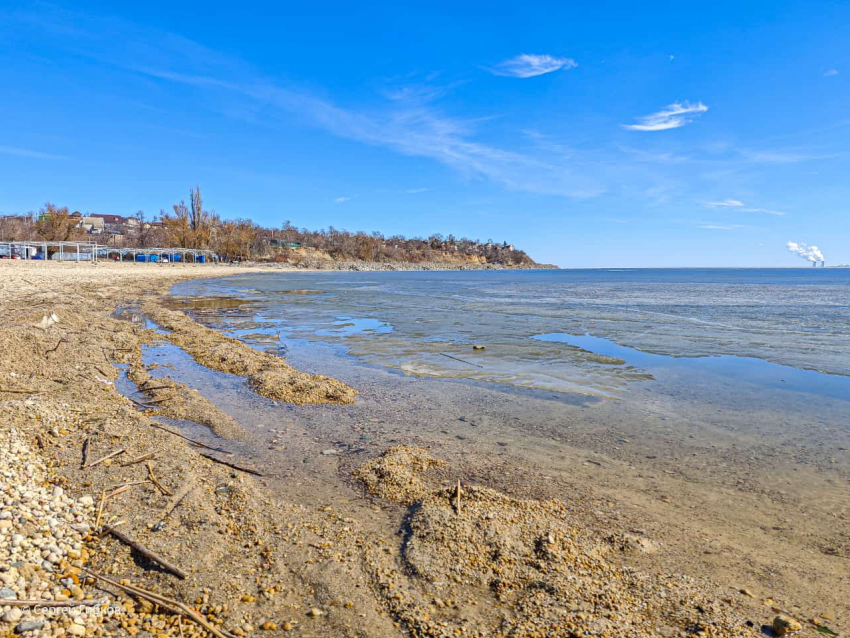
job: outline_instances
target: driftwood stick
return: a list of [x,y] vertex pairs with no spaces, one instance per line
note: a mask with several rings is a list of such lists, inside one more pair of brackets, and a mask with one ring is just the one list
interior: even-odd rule
[[127,482],[115,485],[113,489],[119,489],[121,488],[144,484],[149,482],[149,479],[145,479],[137,481]]
[[60,338],[56,346],[45,351],[45,354],[55,352],[63,343],[67,343],[67,342],[64,338]]
[[112,526],[107,525],[102,529],[123,543],[129,546],[145,557],[153,562],[158,564],[168,571],[182,579],[186,579],[188,575],[187,573],[167,560]]
[[440,352],[441,355],[446,357],[463,363],[469,365],[484,369],[482,368],[485,367],[476,363],[470,362],[448,354]]
[[125,450],[122,448],[109,454],[95,461],[90,464],[82,467],[86,468],[90,468],[100,464],[105,461],[125,453]]
[[196,446],[214,451],[225,453],[230,455],[231,453],[221,449],[209,446],[188,437],[178,432],[176,432],[158,423],[152,421],[150,424],[151,426],[169,433],[183,439]]
[[134,404],[140,408],[145,409],[149,409],[149,406],[146,404],[136,400],[130,397],[124,397],[126,398]]
[[150,406],[157,405],[163,403],[165,403],[174,399],[174,397],[163,397],[165,398],[147,400],[146,405]]
[[146,461],[151,460],[155,458],[155,453],[151,452],[140,456],[130,460],[121,464],[120,463],[120,467],[125,467],[129,466]]
[[105,500],[108,501],[113,497],[125,492],[130,489],[134,486],[144,484],[150,482],[147,478],[146,480],[132,482],[123,484],[119,486],[110,493],[106,495]]
[[169,490],[160,483],[154,474],[150,461],[147,461],[146,464],[148,475],[150,480],[161,493],[166,496],[171,496],[172,494]]
[[212,455],[203,452],[199,452],[200,455],[215,462],[226,466],[239,471],[253,475],[262,477],[264,475],[260,472],[251,468],[247,468],[222,460],[217,458]]
[[82,448],[82,455],[81,468],[85,467],[88,460],[88,455],[90,443],[90,437],[86,437],[83,443]]
[[170,385],[149,386],[145,383],[142,383],[140,386],[143,391],[148,392],[161,389],[174,389],[174,386]]
[[63,600],[59,601],[55,600],[29,600],[3,599],[2,606],[23,607],[36,607],[40,606],[47,607],[81,607],[85,606],[98,607],[109,603],[109,599],[87,600]]
[[134,596],[145,599],[194,622],[202,627],[218,638],[233,638],[231,634],[222,631],[210,623],[200,614],[195,610],[181,602],[171,599],[133,585],[123,584],[84,568],[82,569],[93,577]]
[[111,498],[119,495],[129,490],[131,486],[125,485],[114,490],[106,495],[105,498],[106,501],[110,500]]

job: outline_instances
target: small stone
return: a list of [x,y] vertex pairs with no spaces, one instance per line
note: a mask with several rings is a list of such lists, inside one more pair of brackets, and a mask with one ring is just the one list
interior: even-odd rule
[[324,613],[323,611],[317,608],[311,608],[307,615],[311,617],[319,617],[323,615]]
[[244,636],[244,631],[239,627],[232,629],[231,632],[232,634],[239,637]]
[[94,500],[92,496],[88,495],[84,496],[79,499],[79,503],[84,506],[93,506],[94,504]]
[[45,622],[41,620],[32,620],[30,621],[25,621],[18,624],[15,628],[15,633],[19,634],[31,631],[36,631],[44,628]]
[[292,624],[287,621],[283,623],[282,628],[285,631],[291,631],[293,628]]
[[250,603],[255,602],[255,597],[251,595],[245,595],[241,597],[242,602]]
[[66,633],[75,636],[86,636],[86,630],[84,626],[74,623],[73,623],[66,628]]
[[9,598],[13,599],[17,597],[15,592],[11,589],[3,587],[5,588],[0,588],[0,599],[5,599]]
[[277,624],[272,621],[266,621],[261,625],[261,629],[265,631],[272,631],[277,629]]
[[473,350],[483,350],[487,347],[486,346],[482,345],[473,345]]
[[5,623],[12,624],[18,622],[21,618],[23,614],[22,610],[16,607],[12,607],[9,611],[5,612],[2,617],[2,621]]
[[779,615],[774,618],[772,625],[772,629],[777,636],[785,636],[801,630],[802,626],[799,622],[785,615]]

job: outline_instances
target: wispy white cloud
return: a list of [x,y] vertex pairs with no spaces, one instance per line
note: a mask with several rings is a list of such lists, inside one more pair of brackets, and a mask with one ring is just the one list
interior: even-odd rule
[[17,157],[35,159],[42,159],[53,160],[66,159],[64,156],[42,152],[34,150],[9,146],[0,146],[0,154],[8,155]]
[[422,193],[427,192],[431,189],[427,188],[410,188],[412,189],[407,189],[405,192],[409,194],[418,194]]
[[504,61],[489,70],[495,75],[519,78],[527,78],[539,76],[560,70],[568,70],[578,66],[574,59],[547,55],[523,54]]
[[673,129],[682,127],[709,110],[701,101],[691,105],[688,101],[682,103],[676,102],[655,113],[637,118],[639,123],[621,126],[627,130],[640,131],[659,131]]
[[783,211],[776,210],[754,207],[746,207],[741,209],[742,212],[762,213],[777,216],[784,216],[787,214]]
[[722,208],[726,207],[731,208],[743,207],[744,203],[738,200],[732,199],[728,199],[720,201],[707,202],[707,206],[715,208]]
[[152,72],[136,68],[138,72],[174,82],[235,93],[251,101],[251,108],[263,107],[264,123],[271,124],[277,120],[291,121],[289,114],[294,113],[312,124],[340,137],[391,149],[406,155],[432,158],[471,178],[487,178],[512,189],[542,194],[581,198],[599,195],[606,189],[599,182],[585,172],[579,172],[562,158],[531,155],[490,145],[473,139],[477,122],[448,117],[435,107],[407,103],[362,111],[344,108],[330,101],[296,89],[280,87],[264,79],[256,77],[240,82],[172,73]]
[[824,76],[828,77],[835,76],[839,74],[838,70],[834,68],[832,68],[824,72]]
[[[57,38],[60,46],[76,55],[108,66],[113,72],[130,71],[147,91],[153,86],[169,97],[192,96],[194,108],[212,110],[225,117],[243,119],[255,126],[286,130],[294,126],[313,127],[339,138],[386,149],[400,155],[435,160],[469,180],[485,180],[508,189],[542,195],[576,198],[596,197],[606,192],[627,193],[657,203],[694,200],[691,184],[695,174],[674,165],[681,164],[728,168],[728,175],[737,175],[743,158],[731,155],[706,161],[700,149],[669,146],[676,141],[665,136],[654,137],[660,146],[625,155],[622,150],[605,144],[605,140],[591,143],[559,135],[518,138],[511,134],[523,131],[522,124],[513,129],[501,125],[497,136],[489,135],[492,119],[459,117],[441,90],[429,88],[438,78],[414,76],[385,80],[384,86],[402,86],[389,92],[379,88],[375,99],[348,103],[324,90],[321,94],[265,76],[249,63],[171,33],[83,13],[46,11],[32,14],[27,40],[37,42],[47,24],[69,21],[84,26],[70,38]],[[654,122],[659,131],[706,112],[705,105],[676,104],[631,126],[646,127]],[[538,55],[519,77],[571,67],[575,61]],[[727,192],[737,192],[731,184]]]
[[760,213],[778,216],[783,216],[787,214],[784,211],[748,206],[742,201],[734,199],[727,199],[720,201],[714,201],[706,202],[705,206],[712,208],[726,208],[735,209],[736,211],[752,213]]
[[339,197],[338,197],[333,200],[335,204],[341,204],[349,201],[353,198],[350,197],[343,196]]
[[712,230],[723,230],[725,231],[738,229],[747,227],[743,225],[730,225],[708,224],[701,224],[697,228]]
[[382,93],[388,99],[396,101],[405,101],[422,103],[431,102],[444,97],[448,90],[453,87],[448,87],[424,84],[405,84],[407,85],[394,86],[383,89]]
[[837,157],[840,153],[813,153],[801,150],[764,150],[740,149],[739,154],[745,159],[754,163],[777,164],[790,164]]

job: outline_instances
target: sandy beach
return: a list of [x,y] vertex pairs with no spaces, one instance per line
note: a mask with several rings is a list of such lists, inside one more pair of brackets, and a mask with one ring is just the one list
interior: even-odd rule
[[[166,299],[169,288],[178,281],[250,272],[244,267],[135,264],[59,264],[0,261],[2,456],[0,462],[3,502],[0,518],[0,577],[3,599],[91,604],[46,614],[29,605],[1,604],[0,633],[33,636],[135,635],[482,636],[745,636],[848,631],[848,598],[846,485],[818,475],[786,481],[789,469],[779,457],[770,476],[750,477],[734,489],[725,481],[747,463],[730,452],[723,460],[729,467],[685,472],[657,461],[652,450],[669,444],[652,433],[634,459],[613,453],[610,440],[591,437],[578,422],[571,441],[557,440],[541,426],[528,428],[517,456],[501,456],[500,443],[517,434],[504,425],[450,434],[427,418],[429,406],[412,403],[395,424],[364,417],[374,400],[368,381],[332,378],[312,365],[291,367],[287,362],[195,322]],[[260,430],[246,429],[209,394],[169,376],[142,357],[142,348],[164,340],[197,365],[197,373],[238,383],[248,398],[274,406],[329,410],[324,418],[350,425],[349,455],[289,410]],[[193,610],[176,613],[156,595],[185,604]],[[118,390],[129,379],[138,393],[129,398]],[[559,467],[549,467],[542,450],[550,450]]]

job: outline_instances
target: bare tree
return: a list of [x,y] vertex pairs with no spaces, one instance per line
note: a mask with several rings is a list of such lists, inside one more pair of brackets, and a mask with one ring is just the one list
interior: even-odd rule
[[191,230],[195,232],[200,231],[204,222],[203,203],[199,186],[197,186],[193,189],[190,189],[190,201],[191,209],[190,222]]

